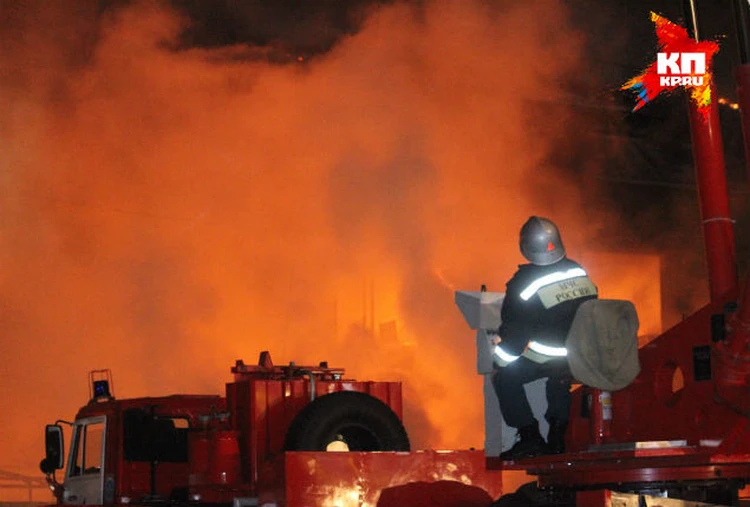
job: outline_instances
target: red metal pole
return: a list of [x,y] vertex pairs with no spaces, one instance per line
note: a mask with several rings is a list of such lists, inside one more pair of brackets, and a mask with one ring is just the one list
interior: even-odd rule
[[[729,333],[726,341],[717,346],[718,359],[722,366],[718,378],[722,384],[737,385],[745,385],[750,374],[750,277],[746,277],[746,283],[742,294],[739,310],[731,319],[728,327]],[[743,0],[733,0],[733,10],[739,53],[739,64],[736,69],[737,91],[742,120],[748,181],[750,181],[750,66],[747,61],[750,56],[750,13],[746,4]]]
[[[734,234],[730,212],[723,147],[715,89],[711,81],[711,100],[707,117],[701,112],[697,103],[688,98],[688,107],[697,184],[700,204],[711,301],[715,301],[728,292],[736,287],[737,281],[735,258]],[[685,6],[688,29],[697,42],[698,36],[695,6],[693,0],[686,0]]]
[[[739,54],[739,63],[736,72],[738,102],[740,107],[745,145],[745,156],[748,178],[750,182],[750,65],[747,61],[750,57],[750,16],[747,5],[741,0],[735,0],[733,6]],[[749,355],[748,344],[750,344],[750,277],[748,277],[744,289],[739,310],[730,323],[731,327],[726,346],[729,352],[734,355]]]
[[[704,117],[695,101],[689,99],[688,105],[696,176],[700,204],[711,300],[716,300],[736,287],[737,279],[735,257],[733,224],[731,220],[722,140],[716,101],[711,101],[708,117]],[[713,88],[711,94],[715,97]]]

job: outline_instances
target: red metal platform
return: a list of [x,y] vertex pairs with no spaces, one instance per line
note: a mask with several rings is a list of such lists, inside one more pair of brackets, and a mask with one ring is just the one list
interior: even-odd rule
[[641,483],[645,482],[702,481],[721,479],[741,479],[750,476],[750,454],[714,454],[715,449],[703,447],[675,447],[622,450],[604,450],[540,457],[514,462],[504,462],[496,458],[488,458],[487,465],[488,469],[526,470],[529,474],[537,476],[540,487],[561,487],[581,489],[586,487]]

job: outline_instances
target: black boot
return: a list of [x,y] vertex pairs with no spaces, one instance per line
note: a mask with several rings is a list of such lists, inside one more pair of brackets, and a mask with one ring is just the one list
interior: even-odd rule
[[547,441],[548,453],[553,454],[563,454],[565,451],[565,437],[568,424],[567,422],[561,422],[554,419],[549,421],[550,425]]
[[523,427],[518,430],[519,440],[515,443],[511,449],[500,454],[500,458],[505,461],[513,461],[532,457],[543,454],[547,451],[544,440],[541,435],[538,428],[538,425],[535,421],[534,423]]

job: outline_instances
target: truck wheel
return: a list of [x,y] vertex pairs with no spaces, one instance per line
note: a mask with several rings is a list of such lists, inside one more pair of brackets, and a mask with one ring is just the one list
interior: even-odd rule
[[378,399],[365,393],[350,391],[341,391],[322,396],[308,404],[293,420],[287,433],[284,446],[284,450],[323,451],[329,450],[358,451],[410,451],[410,444],[406,432],[400,420],[390,407]]

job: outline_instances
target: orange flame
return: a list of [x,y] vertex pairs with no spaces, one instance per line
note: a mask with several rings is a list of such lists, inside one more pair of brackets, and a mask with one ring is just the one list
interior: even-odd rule
[[[18,10],[0,57],[5,77],[0,81],[2,174],[0,245],[3,338],[0,377],[4,406],[0,420],[0,468],[34,474],[42,451],[43,424],[71,416],[87,399],[86,372],[107,366],[113,370],[119,398],[180,392],[221,393],[235,358],[253,361],[259,350],[271,349],[275,362],[315,363],[324,359],[357,377],[404,381],[406,422],[415,447],[482,447],[481,380],[475,373],[473,338],[453,304],[453,289],[477,289],[482,282],[499,291],[522,259],[517,250],[518,228],[530,214],[550,215],[564,231],[569,252],[585,252],[598,216],[593,211],[581,222],[577,187],[544,167],[551,148],[529,130],[526,99],[549,91],[549,77],[573,73],[580,65],[580,38],[566,26],[562,5],[526,6],[497,12],[456,0],[431,4],[419,12],[402,5],[384,7],[370,15],[361,32],[300,67],[223,59],[227,51],[169,49],[184,22],[162,4],[136,3],[107,15],[95,31],[94,11],[73,13],[55,4],[35,3]],[[540,197],[532,191],[541,180],[557,195]],[[560,120],[558,137],[577,130]]]

